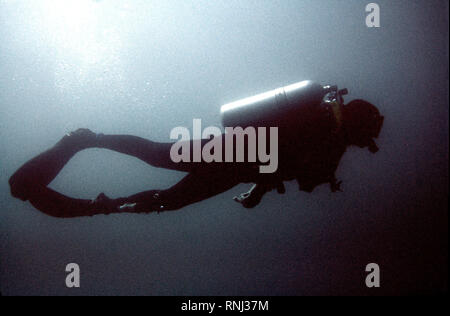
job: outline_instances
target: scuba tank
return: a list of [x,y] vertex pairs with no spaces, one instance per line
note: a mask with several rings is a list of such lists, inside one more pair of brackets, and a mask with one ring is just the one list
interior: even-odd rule
[[[342,126],[342,108],[344,104],[343,96],[349,93],[347,89],[339,90],[336,85],[322,85],[316,82],[308,80],[303,81],[230,103],[221,106],[222,123],[224,127],[255,127],[279,127],[280,142],[279,147],[284,154],[279,161],[288,161],[288,165],[292,166],[290,162],[291,154],[296,152],[290,148],[297,148],[307,143],[314,143],[325,135],[337,134]],[[320,183],[329,182],[332,192],[340,191],[340,182],[335,179],[334,170],[330,170],[329,174],[313,179],[304,179],[297,177],[300,190],[311,191]],[[282,172],[284,178],[291,178],[290,172],[292,168],[287,168],[286,172]]]
[[325,102],[336,105],[334,113],[334,116],[340,114],[339,107],[343,105],[342,95],[349,93],[346,89],[338,90],[337,86],[322,85],[313,81],[306,80],[247,98],[223,105],[221,109],[222,123],[224,127],[271,127],[271,126],[289,129],[298,127],[301,123],[314,124],[312,118],[317,112],[318,105]]

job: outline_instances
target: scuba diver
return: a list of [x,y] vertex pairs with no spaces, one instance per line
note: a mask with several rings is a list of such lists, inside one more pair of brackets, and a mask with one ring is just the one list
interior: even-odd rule
[[[346,89],[339,90],[336,86],[324,86],[312,81],[304,81],[222,106],[222,122],[224,126],[255,127],[278,127],[278,146],[279,166],[275,173],[259,173],[258,168],[262,162],[249,162],[247,158],[244,162],[174,162],[169,154],[174,143],[160,143],[129,135],[107,135],[95,133],[88,129],[79,129],[64,136],[56,145],[27,162],[13,174],[9,180],[12,196],[31,203],[35,208],[53,217],[66,218],[128,212],[133,213],[146,213],[178,210],[188,205],[204,200],[228,190],[241,183],[254,183],[249,191],[233,198],[246,208],[253,208],[259,204],[264,194],[275,189],[280,194],[285,193],[284,181],[296,180],[300,191],[312,192],[318,185],[328,183],[332,192],[340,191],[341,182],[336,179],[335,172],[348,146],[367,147],[373,154],[379,150],[373,139],[379,136],[384,118],[375,106],[363,100],[354,100],[344,105],[343,96],[348,93]],[[188,173],[182,180],[168,189],[150,190],[127,197],[111,198],[102,193],[94,200],[70,198],[47,187],[72,157],[80,151],[89,148],[103,148],[135,157],[155,167],[180,171]],[[203,147],[209,139],[204,139],[199,141]],[[194,149],[193,140],[189,140],[190,148]],[[226,138],[224,134],[215,137]],[[249,146],[247,137],[245,147]]]

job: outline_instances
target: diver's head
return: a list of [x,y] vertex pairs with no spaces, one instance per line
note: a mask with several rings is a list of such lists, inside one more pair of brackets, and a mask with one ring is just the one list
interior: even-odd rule
[[349,145],[355,145],[361,148],[367,147],[373,153],[377,153],[378,148],[373,139],[378,137],[381,130],[384,118],[376,107],[368,102],[359,99],[352,101],[346,105],[343,106],[343,128],[347,141]]

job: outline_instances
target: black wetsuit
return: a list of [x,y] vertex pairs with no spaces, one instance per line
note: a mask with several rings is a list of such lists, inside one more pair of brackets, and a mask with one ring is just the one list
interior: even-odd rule
[[[177,210],[185,206],[208,198],[226,191],[241,183],[255,182],[258,187],[254,200],[247,206],[252,207],[259,203],[264,193],[276,188],[283,193],[282,182],[297,179],[300,190],[310,192],[319,184],[330,183],[333,191],[338,190],[339,186],[334,175],[340,160],[347,147],[341,132],[335,132],[336,123],[328,108],[317,107],[296,130],[280,130],[279,139],[279,168],[275,174],[259,174],[258,163],[238,162],[231,163],[227,162],[188,162],[174,163],[170,157],[170,149],[173,143],[157,143],[139,137],[126,135],[104,135],[86,143],[72,142],[70,136],[66,136],[53,147],[23,165],[10,179],[11,191],[12,195],[23,200],[29,200],[34,207],[51,216],[66,218],[120,212],[117,207],[126,203],[137,203],[136,212],[143,212]],[[104,209],[105,205],[95,204],[92,200],[76,199],[65,196],[47,187],[64,166],[78,151],[94,147],[108,149],[136,157],[153,166],[163,168],[181,171],[188,173],[182,180],[166,190],[150,190],[127,197],[107,201],[113,208]],[[209,141],[204,139],[203,144]]]

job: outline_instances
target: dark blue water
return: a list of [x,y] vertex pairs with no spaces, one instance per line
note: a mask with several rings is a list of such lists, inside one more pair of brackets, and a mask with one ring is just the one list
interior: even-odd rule
[[[3,295],[93,294],[212,295],[404,294],[413,293],[434,293],[447,289],[448,237],[448,1],[377,1],[381,9],[381,28],[366,28],[366,1],[248,1],[69,1],[63,5],[49,1],[24,1],[0,0],[0,221],[0,288]],[[307,78],[349,88],[348,100],[361,97],[377,105],[387,119],[378,142],[381,150],[377,155],[352,147],[345,155],[336,174],[343,182],[344,193],[333,194],[323,185],[310,194],[298,192],[296,183],[287,183],[287,195],[267,194],[258,207],[250,212],[231,200],[233,196],[248,189],[248,185],[241,185],[224,194],[173,213],[142,215],[125,214],[66,220],[51,218],[9,195],[8,178],[21,164],[54,144],[67,132],[83,126],[104,133],[136,135],[165,142],[174,126],[191,126],[193,118],[202,118],[203,124],[220,126],[219,108],[222,104]],[[181,179],[183,173],[153,168],[138,160],[109,151],[94,149],[77,154],[50,186],[72,197],[93,198],[100,192],[116,197],[156,188],[166,188]],[[381,265],[382,287],[375,292],[365,287],[365,266],[372,261]],[[65,266],[73,261],[81,267],[81,288],[68,290],[65,285]]]

